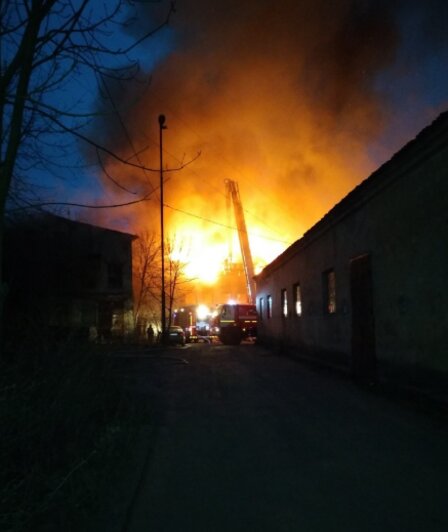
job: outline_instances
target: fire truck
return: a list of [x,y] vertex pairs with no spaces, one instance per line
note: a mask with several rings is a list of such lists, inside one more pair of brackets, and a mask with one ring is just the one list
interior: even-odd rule
[[180,326],[184,330],[187,342],[191,343],[196,342],[209,336],[210,334],[210,325],[209,321],[210,317],[210,310],[204,305],[188,305],[175,311],[173,317],[173,324]]
[[[254,268],[249,243],[248,234],[245,221],[244,212],[237,182],[228,179],[224,181],[226,186],[227,210],[230,218],[230,206],[232,203],[237,227],[241,253],[245,272],[247,295],[247,304],[225,304],[218,306],[213,325],[221,342],[227,345],[237,345],[245,338],[255,338],[257,333],[257,315],[256,308],[254,304],[256,290],[254,276]],[[229,263],[232,263],[231,250],[231,243],[229,246]]]
[[239,345],[244,338],[255,338],[257,334],[257,313],[255,305],[247,304],[224,304],[218,306],[216,315],[213,321],[214,328],[221,342],[226,345]]
[[191,305],[186,307],[179,309],[174,312],[173,319],[173,324],[182,327],[185,333],[186,341],[189,342],[198,342],[198,335],[196,317],[196,306]]

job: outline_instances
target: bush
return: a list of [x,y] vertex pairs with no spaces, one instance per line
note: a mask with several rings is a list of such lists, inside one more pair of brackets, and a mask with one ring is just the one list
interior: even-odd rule
[[39,358],[32,354],[28,359],[22,354],[14,364],[2,363],[0,382],[0,424],[2,428],[0,486],[0,529],[13,532],[25,530],[42,531],[78,530],[94,509],[122,447],[129,443],[133,407],[132,402],[122,391],[108,359],[92,352],[89,348],[71,345],[55,351],[52,355]]

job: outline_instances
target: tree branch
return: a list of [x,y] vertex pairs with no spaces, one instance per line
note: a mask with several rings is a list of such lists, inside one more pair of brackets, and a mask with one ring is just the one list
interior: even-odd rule
[[[53,116],[39,109],[40,114],[54,123],[63,131],[71,134],[97,149],[107,154],[114,159],[123,164],[143,170],[151,172],[160,172],[160,169],[151,168],[144,165],[133,163],[121,157],[111,150],[99,144],[88,137],[73,129],[67,126]],[[164,169],[163,172],[177,172],[185,168],[194,162],[201,156],[200,150],[194,157],[187,162],[182,164],[178,167]]]

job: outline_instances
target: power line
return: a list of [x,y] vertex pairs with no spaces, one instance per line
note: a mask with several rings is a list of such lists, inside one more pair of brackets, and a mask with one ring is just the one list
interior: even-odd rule
[[[110,91],[107,84],[102,75],[100,75],[100,80],[104,87],[113,109],[124,132],[126,139],[130,146],[134,154],[134,156],[142,167],[144,166],[136,149],[130,134],[121,116],[120,112]],[[277,234],[281,234],[276,230],[272,229],[268,224],[257,215],[244,208],[242,209],[248,214],[259,221],[268,229]],[[177,119],[193,132],[199,139],[203,140],[199,134],[181,118],[177,115]],[[165,149],[162,150],[180,164],[182,165],[183,161],[176,156]],[[215,189],[218,193],[224,197],[227,197],[222,190],[212,183],[207,183],[211,188]],[[147,180],[154,192],[157,189],[152,184],[146,171],[143,167],[142,170]],[[103,168],[108,178],[118,186],[129,192],[128,190],[114,180]],[[199,178],[202,178],[194,169],[190,169],[191,172]],[[158,145],[152,138],[147,136],[147,137],[154,145]],[[287,242],[278,239],[268,238],[271,240],[287,243]],[[185,214],[195,217],[198,217],[195,215],[184,211]],[[229,163],[225,158],[221,156],[225,162]],[[211,223],[217,223],[212,221],[208,220]],[[227,227],[233,230],[236,228]],[[176,112],[172,114],[176,116]]]
[[[78,203],[74,202],[44,202],[36,204],[30,204],[12,209],[7,210],[10,213],[32,209],[40,209],[44,207],[60,206],[69,207],[74,207],[90,209],[103,209],[118,208],[133,205],[147,201],[151,201],[155,198],[148,197],[155,191],[153,190],[143,197],[132,201],[120,203],[99,205]],[[193,218],[227,229],[234,231],[239,231],[236,227],[213,220],[172,206],[168,204],[164,203],[164,207],[168,208],[172,210]],[[263,239],[281,243],[289,246],[293,243],[260,234],[253,233],[248,230],[248,235]]]
[[[234,231],[238,231],[237,227],[232,226],[213,220],[204,217],[172,206],[164,203],[164,206],[170,209],[175,211],[200,220],[205,221],[224,228],[233,230]],[[258,237],[267,240],[269,240],[285,244],[289,246],[293,243],[290,242],[270,237],[263,235],[253,233],[248,231],[247,234],[249,235]]]
[[[115,113],[122,128],[126,138],[133,152],[132,157],[135,157],[138,162],[142,167],[144,166],[140,158],[140,153],[136,149],[134,143],[124,122],[122,118],[119,110],[112,95],[106,82],[101,72],[99,78],[103,85],[110,101],[114,112]],[[152,191],[155,191],[155,187],[151,182],[147,173],[145,169],[141,168],[145,177],[148,183],[152,187]],[[111,178],[104,168],[103,169],[110,180]],[[115,181],[112,179],[113,183]],[[119,186],[123,188],[120,184]]]
[[[180,122],[196,136],[200,141],[205,142],[204,138],[177,113],[173,109],[166,105],[163,101],[157,94],[153,94],[154,97],[162,103],[164,107],[168,109],[176,118]],[[244,212],[245,212],[260,222],[268,229],[273,233],[280,234],[277,230],[271,227],[263,220],[257,215],[249,211],[243,207]],[[221,154],[218,154],[220,158],[241,177],[243,178],[243,180],[247,179],[228,159]],[[208,182],[208,186],[214,189],[221,195],[225,197],[224,192],[212,183]],[[190,171],[200,179],[203,179],[197,172],[190,168]],[[179,159],[174,158],[179,162]]]

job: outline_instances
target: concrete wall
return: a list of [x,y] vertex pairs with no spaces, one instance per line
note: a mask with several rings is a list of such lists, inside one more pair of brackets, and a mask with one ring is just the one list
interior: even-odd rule
[[[448,372],[448,358],[446,334],[448,330],[448,148],[448,118],[444,117],[441,124],[428,129],[348,196],[300,240],[266,268],[257,278],[257,305],[270,294],[273,299],[273,315],[271,320],[262,315],[259,330],[259,340],[282,346],[350,368],[351,358],[352,318],[350,278],[350,260],[361,255],[370,254],[372,274],[375,350],[380,372],[405,370],[414,375],[425,370],[439,372]],[[324,312],[322,273],[333,268],[336,275],[337,313],[329,315]],[[301,318],[293,314],[293,286],[296,282],[301,285],[303,311]],[[288,317],[282,317],[281,289],[287,289],[289,307]]]

